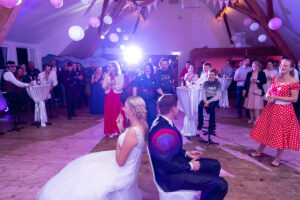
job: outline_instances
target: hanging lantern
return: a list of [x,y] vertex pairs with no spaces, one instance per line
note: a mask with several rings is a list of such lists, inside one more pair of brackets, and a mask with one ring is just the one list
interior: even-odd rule
[[266,41],[267,40],[267,36],[265,34],[261,34],[260,36],[259,34],[258,41],[262,43]]
[[91,17],[89,20],[89,22],[90,26],[96,28],[100,26],[100,20],[96,17]]
[[282,20],[280,18],[274,17],[276,18],[272,18],[268,23],[268,27],[272,30],[276,30],[280,28],[282,24]]
[[51,5],[56,8],[59,8],[63,6],[63,0],[50,0]]
[[250,29],[251,31],[255,31],[259,29],[259,24],[255,22],[250,25]]
[[108,15],[103,18],[103,22],[106,24],[112,24],[112,18]]
[[83,28],[79,26],[71,26],[68,31],[69,36],[72,40],[76,41],[80,41],[84,37],[85,33]]
[[252,22],[251,18],[245,18],[243,22],[244,26],[249,26]]
[[129,35],[128,34],[124,34],[123,37],[124,42],[125,41],[129,40]]
[[121,27],[120,29],[119,27],[115,30],[120,33],[121,31]]
[[115,33],[111,33],[109,36],[110,41],[116,43],[114,42],[118,42],[119,38],[119,36]]
[[13,8],[17,6],[19,2],[19,0],[0,0],[0,4],[5,7],[8,8]]

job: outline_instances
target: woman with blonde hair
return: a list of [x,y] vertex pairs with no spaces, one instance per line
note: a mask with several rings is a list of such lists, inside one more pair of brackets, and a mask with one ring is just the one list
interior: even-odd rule
[[[128,188],[134,188],[135,184],[137,184],[136,180],[140,165],[145,143],[145,138],[148,131],[148,127],[146,121],[147,112],[145,103],[141,97],[136,96],[132,96],[127,98],[123,109],[126,117],[130,123],[130,127],[124,130],[123,123],[123,118],[120,114],[117,120],[117,125],[122,133],[119,137],[116,146],[116,150],[105,151],[87,154],[71,162],[56,175],[49,180],[38,193],[37,200],[85,200],[87,199],[92,200],[120,199],[116,197],[123,196],[123,199],[137,200],[141,200],[141,197],[137,191],[133,189],[128,192]],[[126,197],[126,195],[131,192],[130,198]]]
[[248,108],[250,112],[250,118],[248,122],[249,123],[255,123],[264,107],[263,97],[265,93],[263,87],[263,86],[267,81],[266,74],[262,71],[261,70],[261,65],[259,61],[253,61],[252,66],[252,71],[248,72],[246,78],[244,87],[243,92],[243,96],[245,97],[244,106],[247,110]]
[[121,111],[121,105],[120,94],[122,93],[122,89],[124,84],[124,76],[121,72],[121,69],[119,63],[115,61],[112,61],[108,63],[102,86],[105,91],[106,97],[105,95],[104,108],[104,133],[105,135],[109,135],[109,137],[113,137],[115,135],[119,135],[120,133],[116,123],[116,120]]
[[277,154],[274,160],[269,164],[274,167],[279,166],[282,153],[284,149],[299,150],[300,148],[300,128],[292,103],[297,101],[300,87],[299,83],[293,78],[294,73],[293,62],[288,59],[283,59],[279,68],[280,77],[274,77],[271,81],[271,86],[268,91],[267,94],[268,103],[251,131],[250,137],[261,144],[255,152],[248,153],[252,157],[262,157],[265,146],[269,146],[277,149]]

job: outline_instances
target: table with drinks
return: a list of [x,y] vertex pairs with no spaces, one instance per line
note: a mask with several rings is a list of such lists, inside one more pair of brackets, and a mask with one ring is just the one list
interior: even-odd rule
[[26,87],[27,92],[31,99],[35,102],[34,121],[36,122],[40,122],[41,127],[45,127],[48,121],[45,103],[45,100],[47,100],[49,96],[51,84],[40,84],[40,81],[36,81],[38,82],[32,86],[30,86]]
[[176,90],[178,98],[179,110],[180,110],[185,113],[183,130],[181,131],[182,135],[190,137],[191,136],[195,136],[197,133],[197,128],[196,126],[198,118],[198,106],[201,100],[201,98],[202,86],[196,85],[187,85],[189,86],[185,86],[177,87]]

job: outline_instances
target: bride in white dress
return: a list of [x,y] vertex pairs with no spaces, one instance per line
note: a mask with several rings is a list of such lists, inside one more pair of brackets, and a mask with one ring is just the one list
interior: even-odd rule
[[[124,131],[123,124],[123,119],[122,115],[119,115],[117,122],[119,128],[122,133],[119,137],[115,150],[91,153],[72,161],[56,175],[49,180],[38,193],[37,198],[39,200],[101,200],[116,199],[115,195],[117,192],[119,196],[124,196],[121,191],[126,191],[126,188],[130,188],[132,184],[136,183],[136,180],[145,144],[145,135],[148,131],[146,120],[147,113],[145,103],[142,98],[137,96],[135,97],[128,97],[123,108],[125,116],[130,122],[131,126]],[[136,193],[132,199],[140,199],[139,195]]]

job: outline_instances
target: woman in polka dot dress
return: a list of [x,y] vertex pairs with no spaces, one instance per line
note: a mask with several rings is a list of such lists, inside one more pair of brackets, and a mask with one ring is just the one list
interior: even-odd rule
[[262,157],[265,146],[269,146],[277,149],[277,154],[274,160],[269,164],[274,167],[278,167],[280,163],[280,159],[284,149],[300,150],[299,142],[300,138],[300,129],[298,121],[294,111],[292,103],[297,101],[300,85],[293,77],[293,62],[288,59],[281,60],[280,71],[280,76],[271,80],[271,86],[267,94],[268,103],[251,131],[250,135],[252,139],[260,143],[259,148],[254,152],[248,154],[252,157]]

